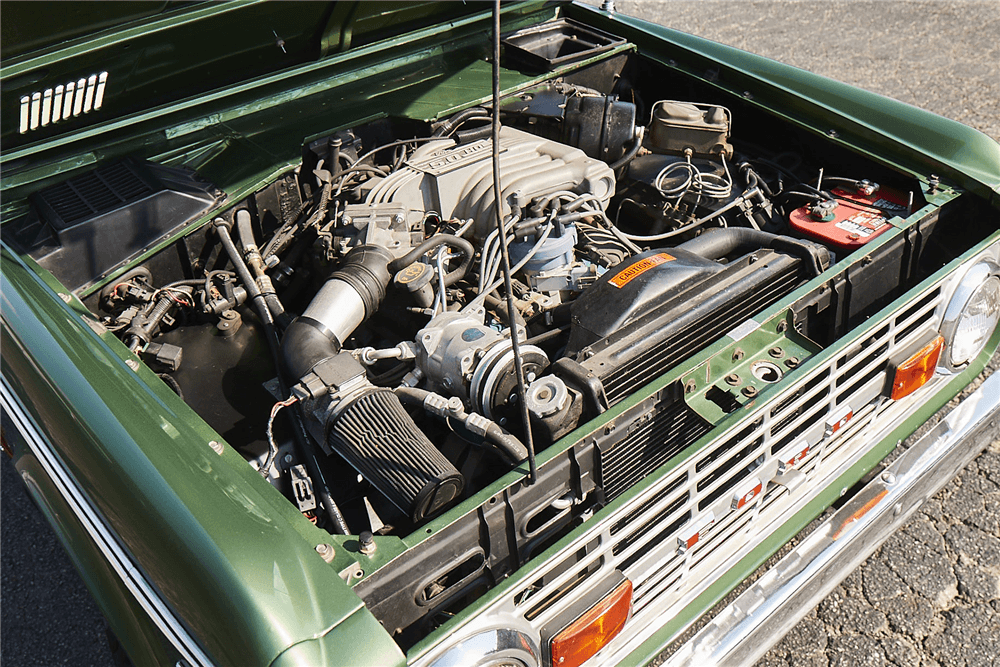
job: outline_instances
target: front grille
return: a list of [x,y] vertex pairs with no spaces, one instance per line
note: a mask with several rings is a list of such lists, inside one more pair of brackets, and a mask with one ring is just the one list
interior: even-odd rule
[[599,446],[602,481],[606,499],[612,500],[695,441],[712,427],[681,400],[659,406],[645,415],[647,419],[634,421],[631,431],[621,440],[610,445]]
[[[493,604],[493,610],[522,615],[556,590],[579,589],[617,569],[633,582],[633,616],[625,630],[602,654],[602,660],[615,663],[668,617],[683,608],[847,468],[869,451],[875,433],[904,416],[913,398],[896,403],[883,399],[887,361],[904,355],[936,329],[941,292],[936,288],[820,365],[794,384],[787,387],[750,421],[720,437],[667,473],[556,556],[532,571],[532,585],[510,586]],[[682,418],[683,411],[672,405],[655,412],[607,452],[601,451],[602,464],[609,466],[632,449],[672,456],[679,446],[663,439]],[[793,458],[806,481],[791,488],[775,481],[778,462]],[[532,614],[531,625],[540,629],[573,602],[573,594]],[[763,483],[760,493],[740,509],[731,510],[734,494],[759,479]],[[703,525],[710,512],[716,520],[698,533],[700,537],[689,549],[679,549],[679,540]],[[854,417],[831,435],[829,423],[850,406]],[[605,471],[605,482],[617,494],[633,480],[623,475],[611,479]],[[799,448],[804,440],[811,444],[807,453]]]
[[659,344],[643,353],[623,362],[601,378],[609,403],[613,405],[639,387],[655,379],[680,362],[699,351],[796,288],[802,281],[798,264],[788,267],[770,278],[756,289],[738,293],[730,303],[716,309],[706,316],[686,327],[680,328]]

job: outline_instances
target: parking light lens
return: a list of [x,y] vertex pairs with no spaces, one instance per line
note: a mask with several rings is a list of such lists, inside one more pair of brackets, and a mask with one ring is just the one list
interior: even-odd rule
[[932,341],[910,357],[898,367],[895,374],[891,396],[893,400],[898,400],[913,393],[933,377],[944,345],[944,338],[939,335]]
[[577,667],[593,656],[619,634],[630,615],[633,589],[631,581],[626,579],[607,596],[554,636],[551,642],[551,664],[555,667]]

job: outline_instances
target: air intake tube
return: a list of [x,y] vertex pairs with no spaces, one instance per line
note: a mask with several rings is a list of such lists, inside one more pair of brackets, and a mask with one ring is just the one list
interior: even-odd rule
[[296,383],[318,364],[340,352],[343,343],[357,327],[375,312],[384,297],[390,278],[388,266],[393,257],[386,249],[372,245],[362,245],[350,251],[337,271],[333,273],[313,299],[304,313],[293,321],[286,330],[281,345],[283,371],[290,384]]
[[392,391],[376,387],[367,380],[364,369],[350,353],[341,351],[343,343],[357,327],[375,312],[384,296],[391,276],[388,266],[393,257],[386,249],[372,245],[363,245],[352,250],[319,291],[303,314],[288,326],[281,342],[282,371],[290,385],[305,386],[308,395],[329,401],[324,427],[329,447],[340,454],[396,507],[416,522],[423,521],[461,495],[465,480],[415,424]]

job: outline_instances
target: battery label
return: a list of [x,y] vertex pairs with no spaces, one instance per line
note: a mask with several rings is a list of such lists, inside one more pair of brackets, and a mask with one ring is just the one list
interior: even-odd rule
[[835,226],[850,233],[854,233],[861,237],[868,237],[882,229],[887,223],[887,219],[876,213],[868,211],[860,211],[848,218],[837,223]]
[[878,198],[872,205],[888,213],[902,213],[907,211],[907,206],[890,201],[883,198]]
[[657,266],[665,263],[674,260],[674,257],[666,253],[660,253],[643,259],[631,265],[609,279],[609,283],[617,288],[621,288],[629,282],[643,273]]

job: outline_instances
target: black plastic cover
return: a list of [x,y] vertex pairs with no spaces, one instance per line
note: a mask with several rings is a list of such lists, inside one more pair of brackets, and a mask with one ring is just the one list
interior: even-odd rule
[[504,46],[504,66],[509,67],[519,67],[527,70],[539,72],[553,71],[558,67],[567,63],[582,60],[610,50],[625,42],[624,39],[566,18],[527,28],[504,36],[502,42]]
[[720,271],[723,265],[680,248],[667,250],[651,250],[635,256],[610,269],[575,301],[571,309],[572,329],[566,353],[574,354],[591,343],[606,337],[641,317],[666,300],[682,293]]
[[90,286],[204,215],[225,198],[225,194],[190,170],[162,166],[134,159],[127,159],[101,166],[35,193],[30,198],[36,212],[12,224],[10,239],[70,289],[76,291]]

